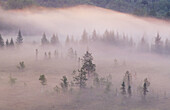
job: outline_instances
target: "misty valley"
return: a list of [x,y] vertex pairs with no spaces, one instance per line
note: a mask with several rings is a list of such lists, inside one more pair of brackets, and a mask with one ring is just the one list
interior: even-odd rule
[[85,6],[74,6],[76,7],[58,9],[48,8],[36,8],[12,10],[8,10],[0,9],[0,95],[0,110],[170,110],[170,88],[169,84],[170,78],[170,25],[169,21],[166,21],[153,18],[144,18],[100,8],[99,7]]

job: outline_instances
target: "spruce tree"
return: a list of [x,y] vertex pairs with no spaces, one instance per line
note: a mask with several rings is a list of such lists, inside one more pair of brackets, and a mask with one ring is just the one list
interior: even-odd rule
[[86,30],[84,30],[82,35],[81,38],[81,43],[86,44],[88,43],[88,32],[87,34]]
[[47,38],[46,39],[46,34],[44,32],[42,39],[41,38],[41,43],[42,45],[46,45],[50,43],[49,42]]
[[87,72],[83,69],[85,68],[80,68],[82,69],[78,70],[78,75],[74,77],[75,85],[76,83],[79,87],[81,89],[86,87],[86,81],[88,80],[87,77]]
[[4,47],[4,41],[0,33],[0,47]]
[[96,66],[97,65],[93,64],[93,58],[91,54],[91,52],[90,54],[87,50],[85,54],[83,57],[83,64],[82,68],[86,71],[89,76],[92,75],[94,75],[95,74]]
[[23,38],[20,30],[19,29],[17,40],[16,38],[16,43],[17,45],[21,45],[23,42]]
[[95,41],[97,40],[97,36],[96,31],[95,29],[92,34],[92,40]]
[[70,45],[70,39],[68,35],[65,41],[65,45]]
[[11,38],[9,46],[12,47],[14,47],[14,42],[12,38]]
[[7,38],[6,43],[6,47],[10,46],[9,45],[9,42]]
[[58,36],[54,35],[53,35],[51,39],[51,43],[52,45],[56,45],[59,44]]
[[158,32],[157,35],[155,38],[154,51],[158,53],[162,53],[162,43],[161,38]]

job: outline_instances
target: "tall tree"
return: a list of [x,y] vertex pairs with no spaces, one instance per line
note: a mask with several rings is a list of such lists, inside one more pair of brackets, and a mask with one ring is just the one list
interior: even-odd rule
[[20,30],[19,29],[17,40],[16,38],[16,43],[17,45],[21,45],[23,42],[23,38]]

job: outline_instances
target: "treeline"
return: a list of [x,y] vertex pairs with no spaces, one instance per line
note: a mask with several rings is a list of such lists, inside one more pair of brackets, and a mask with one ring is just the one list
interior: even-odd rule
[[129,13],[142,16],[152,16],[160,18],[170,18],[170,1],[168,0],[6,0],[2,0],[1,3],[3,6],[9,9],[24,8],[28,6],[36,5],[48,7],[66,7],[78,5],[85,4],[97,6],[110,9],[116,10],[122,12]]
[[[104,45],[108,45],[112,46],[112,45],[119,48],[130,49],[143,52],[157,53],[158,54],[170,55],[170,40],[168,39],[167,38],[164,42],[158,32],[155,38],[154,36],[154,43],[152,44],[148,41],[147,40],[144,36],[140,39],[138,43],[131,37],[129,37],[126,35],[121,35],[117,32],[116,34],[114,31],[110,31],[106,30],[103,35],[98,35],[94,29],[93,33],[91,35],[84,30],[81,36],[81,38],[80,40],[74,39],[74,36],[67,36],[64,44],[67,47],[72,47],[76,45],[98,45],[96,44]],[[8,38],[5,42],[1,34],[0,35],[0,48],[9,47],[13,47],[21,45],[23,42],[23,37],[21,32],[20,29],[15,43],[13,40],[13,38],[12,37],[9,41]],[[60,42],[60,41],[57,34],[53,34],[53,35],[49,40],[48,38],[45,33],[44,33],[41,39],[41,45],[44,46],[48,46],[50,45],[59,47],[64,45],[63,44],[64,43]],[[74,50],[69,50],[71,51],[76,54],[77,53],[72,51]]]
[[[103,35],[98,35],[95,30],[93,31],[92,35],[91,35],[84,30],[81,36],[81,39],[79,40],[75,40],[73,36],[72,37],[68,36],[66,38],[65,42],[65,46],[70,47],[71,47],[74,45],[97,45],[95,44],[107,45],[114,46],[119,48],[130,49],[142,52],[155,53],[159,54],[170,55],[170,43],[169,39],[166,39],[164,42],[158,32],[155,38],[154,36],[154,43],[152,44],[148,41],[147,40],[144,36],[139,40],[139,43],[138,43],[131,37],[126,36],[128,35],[121,35],[118,33],[113,32],[115,31],[110,31],[106,30]],[[48,40],[44,32],[42,39],[41,38],[41,43],[43,46],[46,45],[60,45],[62,44],[59,40],[57,35],[53,35],[51,38],[51,40]]]

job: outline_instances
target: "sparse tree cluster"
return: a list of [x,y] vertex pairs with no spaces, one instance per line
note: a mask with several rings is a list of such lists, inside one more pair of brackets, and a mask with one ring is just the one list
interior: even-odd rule
[[55,46],[60,44],[60,42],[57,35],[53,34],[53,36],[52,36],[50,41],[48,40],[45,33],[43,33],[43,35],[41,39],[41,43],[43,46],[47,45],[51,45]]
[[19,29],[18,35],[16,40],[16,44],[13,39],[12,37],[10,40],[6,39],[6,43],[2,37],[1,33],[0,35],[0,48],[4,48],[4,47],[8,48],[12,48],[16,45],[15,44],[19,46],[20,45],[23,43],[23,39],[21,31]]

